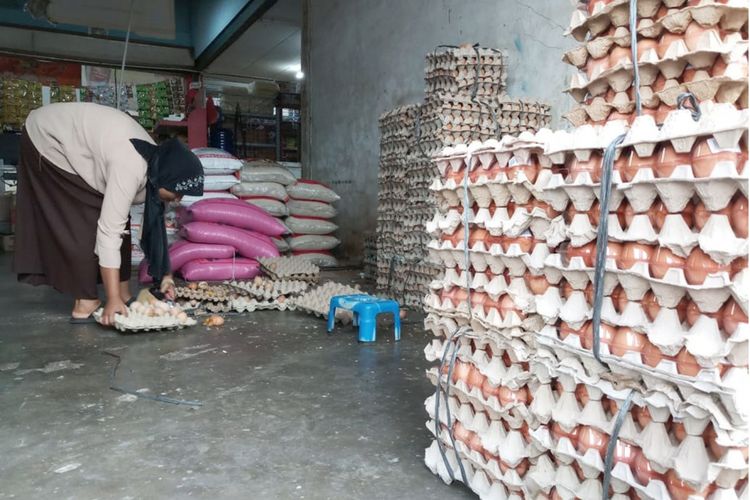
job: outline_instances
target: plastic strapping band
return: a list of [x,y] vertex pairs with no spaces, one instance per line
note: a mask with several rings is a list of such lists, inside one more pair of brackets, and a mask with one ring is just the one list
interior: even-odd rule
[[608,228],[609,204],[612,185],[611,177],[616,150],[625,138],[627,134],[621,134],[606,149],[602,163],[601,183],[599,200],[600,204],[600,216],[596,244],[596,260],[594,274],[594,304],[592,320],[593,332],[593,353],[596,359],[601,363],[600,352],[600,334],[601,314],[604,286],[606,259]]
[[466,158],[466,167],[463,183],[463,215],[464,237],[464,250],[465,266],[466,280],[467,302],[468,314],[470,321],[473,315],[472,309],[471,290],[470,286],[471,280],[470,267],[471,267],[469,247],[470,243],[469,214],[470,209],[468,183],[469,179],[469,171],[472,160],[472,155],[470,151]]
[[[435,394],[435,429],[436,441],[445,466],[452,481],[455,479],[455,475],[446,456],[443,443],[440,439],[440,417],[439,413],[440,403],[440,390],[442,386],[441,381],[442,373],[449,351],[454,339],[461,336],[467,329],[465,326],[457,330],[447,339],[438,371],[438,375]],[[450,407],[448,403],[448,390],[446,390],[446,415],[449,433],[454,444],[453,430],[451,424]],[[452,357],[452,359],[447,376],[446,386],[449,387],[451,382],[453,363],[456,357]],[[461,466],[462,474],[464,473],[461,461],[458,462]],[[457,352],[457,345],[455,350]]]
[[478,91],[481,69],[481,58],[479,50],[479,44],[475,43],[472,47],[474,50],[476,55],[475,74],[475,79],[472,90],[471,97],[471,101],[475,100]]
[[640,78],[638,62],[637,31],[637,0],[630,0],[630,17],[629,19],[631,39],[631,55],[633,66],[634,79],[633,86],[635,90],[636,115],[640,116],[642,112],[642,106],[640,90]]
[[[699,121],[702,115],[702,113],[698,104],[695,95],[689,92],[687,92],[679,95],[677,99],[677,107],[680,109],[688,109],[691,111],[694,121]],[[686,102],[690,102],[690,107],[686,106]]]
[[630,410],[635,390],[631,391],[623,402],[618,411],[606,451],[604,467],[604,476],[602,482],[602,500],[608,500],[609,496],[609,488],[610,484],[615,452],[619,434],[625,418]]

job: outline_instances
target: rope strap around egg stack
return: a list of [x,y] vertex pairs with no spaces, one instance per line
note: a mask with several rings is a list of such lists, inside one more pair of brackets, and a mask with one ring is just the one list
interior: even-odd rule
[[[624,141],[626,134],[620,134],[607,146],[602,163],[602,167],[600,191],[600,214],[596,245],[596,258],[594,274],[594,298],[592,322],[593,332],[593,353],[598,362],[603,364],[600,351],[601,345],[600,329],[608,242],[608,224],[610,197],[612,188],[612,170],[618,146]],[[629,411],[635,391],[631,390],[627,397],[617,412],[615,423],[610,438],[605,458],[604,471],[602,483],[602,499],[609,499],[609,488],[617,440],[626,415]],[[629,5],[630,12],[629,19],[629,25],[631,37],[631,55],[634,77],[633,85],[635,93],[636,115],[640,116],[642,112],[642,106],[640,90],[640,77],[638,63],[637,30],[637,0],[630,0]]]
[[442,386],[441,379],[442,375],[451,345],[455,346],[449,362],[445,390],[446,412],[446,423],[456,459],[459,465],[459,467],[464,484],[469,485],[467,478],[456,444],[453,428],[449,402],[450,392],[450,387],[455,360],[458,352],[457,340],[470,329],[466,326],[457,329],[446,341],[445,346],[439,367],[435,395],[435,431],[436,441],[445,466],[451,480],[455,480],[455,474],[447,458],[443,443],[440,437],[440,413],[439,415],[441,390]]

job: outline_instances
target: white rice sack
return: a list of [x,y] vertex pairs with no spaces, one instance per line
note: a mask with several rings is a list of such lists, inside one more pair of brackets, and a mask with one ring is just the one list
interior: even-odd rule
[[272,240],[276,246],[280,253],[284,254],[290,251],[290,247],[288,243],[284,238],[279,237],[277,238],[272,238]]
[[340,240],[333,236],[327,235],[298,235],[287,239],[288,242],[292,251],[319,250],[331,250],[340,244]]
[[335,192],[326,186],[315,181],[301,180],[287,187],[287,191],[290,197],[299,200],[310,200],[331,203],[339,200],[340,198]]
[[288,216],[287,206],[283,202],[276,199],[263,197],[250,197],[248,198],[242,198],[247,202],[263,209],[270,215],[278,218]]
[[305,252],[297,253],[293,252],[293,255],[298,258],[306,260],[320,267],[333,267],[338,266],[338,260],[334,256],[329,253],[325,252]]
[[226,191],[240,182],[234,175],[206,175],[204,178],[204,191]]
[[314,218],[292,217],[294,216],[286,218],[285,223],[286,225],[293,234],[306,235],[323,235],[335,232],[339,228],[336,224],[327,220]]
[[247,163],[242,167],[241,178],[242,182],[275,182],[286,186],[295,183],[296,180],[292,173],[285,168],[273,162],[265,161],[256,161]]
[[230,193],[226,192],[204,192],[203,196],[184,196],[180,202],[180,205],[184,207],[188,207],[194,203],[201,200],[208,199],[218,198],[231,199],[237,199],[237,197]]
[[323,202],[298,200],[290,199],[287,203],[287,208],[290,215],[308,217],[317,217],[329,219],[334,217],[337,215],[337,211],[331,204]]
[[229,153],[220,149],[214,148],[196,148],[191,151],[200,159],[206,175],[230,174],[239,170],[243,166],[243,162]]
[[257,196],[272,198],[281,201],[287,201],[287,194],[285,188],[282,184],[270,182],[241,182],[240,184],[236,184],[231,188],[231,192],[235,195],[241,198],[252,197],[259,197]]

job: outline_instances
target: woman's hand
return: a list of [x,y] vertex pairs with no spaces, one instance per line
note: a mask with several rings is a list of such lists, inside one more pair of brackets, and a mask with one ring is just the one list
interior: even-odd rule
[[176,297],[175,290],[175,284],[174,280],[171,275],[166,275],[162,280],[160,287],[160,291],[165,295],[165,298],[171,301],[174,301]]
[[105,304],[101,319],[102,324],[108,326],[114,325],[115,321],[115,314],[120,314],[126,316],[128,315],[128,308],[118,295],[117,297],[109,299]]

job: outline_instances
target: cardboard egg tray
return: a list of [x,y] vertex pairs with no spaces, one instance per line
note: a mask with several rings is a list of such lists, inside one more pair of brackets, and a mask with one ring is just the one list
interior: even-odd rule
[[[741,82],[747,80],[746,58],[747,43],[738,32],[728,35],[722,41],[717,29],[705,33],[693,50],[688,49],[684,40],[678,39],[673,42],[661,59],[654,48],[637,55],[642,96],[646,98],[644,104],[648,107],[657,107],[660,100],[674,107],[676,100],[671,97],[672,92],[668,91],[673,85],[666,83],[661,91],[655,84],[659,74],[668,81],[673,80],[677,86],[684,85],[689,91],[695,91],[697,97],[700,101],[713,99],[725,82]],[[580,71],[572,76],[570,86],[566,91],[579,103],[584,103],[588,96],[597,96],[604,95],[608,92],[621,93],[627,92],[633,84],[633,65],[628,52],[612,66],[594,66],[593,71],[588,73]],[[742,93],[742,88],[730,92],[727,87],[716,101],[732,103],[736,101]],[[719,56],[727,67],[719,71],[710,71]],[[710,87],[717,87],[709,94],[704,94],[710,81]],[[689,64],[691,68],[691,73],[683,73]],[[657,100],[649,103],[649,98]],[[591,64],[598,60],[590,60]]]
[[277,297],[273,299],[259,299],[252,297],[239,296],[231,301],[231,310],[239,313],[248,312],[252,312],[260,310],[276,310],[281,311],[296,310],[296,306],[293,300],[280,297]]
[[[127,316],[116,313],[114,327],[118,330],[124,333],[131,333],[166,330],[175,330],[195,325],[196,321],[190,317],[181,322],[178,318],[169,315],[161,316],[150,316],[130,310]],[[94,318],[101,323],[102,308],[94,313]]]
[[[334,282],[326,282],[326,283],[310,290],[298,297],[290,299],[294,306],[298,309],[323,318],[327,319],[330,309],[330,300],[333,296],[359,294],[363,292],[358,288]],[[336,311],[336,319],[345,323],[352,321],[352,312],[340,309]]]
[[258,259],[262,269],[265,273],[275,281],[284,280],[288,280],[305,281],[314,283],[318,281],[320,272],[320,268],[314,264],[305,259],[295,258],[293,255],[288,257],[284,257],[262,258]]
[[280,296],[289,297],[299,295],[305,292],[309,288],[310,283],[306,281],[296,280],[272,280],[265,278],[259,278],[252,281],[236,281],[228,282],[227,284],[244,291],[251,296],[257,299],[261,299],[266,301],[278,299]]
[[[696,5],[688,6],[685,0],[648,0],[638,2],[638,33],[649,38],[660,36],[664,31],[682,33],[690,22],[694,21],[703,26],[719,26],[726,31],[737,31],[747,23],[748,5],[740,0],[731,0],[725,3],[719,3],[712,0],[703,0]],[[611,27],[629,26],[629,0],[616,0],[608,4],[600,3],[592,14],[587,14],[585,6],[574,11],[570,24],[569,32],[577,41],[582,42],[589,33],[591,38],[597,37]],[[664,16],[656,17],[662,5],[670,8]]]
[[192,301],[207,302],[227,302],[233,295],[237,293],[237,290],[225,284],[211,284],[204,282],[197,283],[195,289],[188,286],[180,286],[175,288],[175,294],[177,299],[184,302]]

